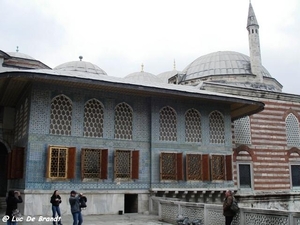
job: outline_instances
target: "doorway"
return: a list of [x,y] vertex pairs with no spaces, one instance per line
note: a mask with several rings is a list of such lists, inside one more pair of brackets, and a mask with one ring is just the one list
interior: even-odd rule
[[125,213],[137,213],[138,211],[138,194],[125,194]]
[[0,143],[0,197],[5,197],[7,192],[7,178],[6,174],[7,170],[7,162],[6,164],[7,157],[8,155],[6,146],[1,142]]

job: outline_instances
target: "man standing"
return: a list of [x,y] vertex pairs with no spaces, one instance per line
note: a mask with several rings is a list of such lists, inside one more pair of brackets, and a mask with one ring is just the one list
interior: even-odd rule
[[231,208],[230,208],[233,202],[233,198],[232,193],[230,190],[227,190],[225,193],[225,197],[223,205],[223,214],[225,217],[225,225],[231,225],[231,223],[233,219],[234,215],[235,217],[235,212],[232,211]]
[[71,211],[73,218],[73,225],[81,225],[83,222],[81,211],[80,205],[80,201],[79,200],[82,195],[82,193],[76,196],[77,192],[73,190],[72,190],[70,194],[69,203],[70,203]]

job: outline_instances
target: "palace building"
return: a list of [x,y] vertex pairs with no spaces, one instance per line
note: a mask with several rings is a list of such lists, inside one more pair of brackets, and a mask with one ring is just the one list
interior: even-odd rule
[[52,69],[40,61],[22,53],[0,51],[0,194],[2,202],[8,190],[13,189],[20,190],[24,198],[23,209],[24,215],[50,215],[50,197],[54,190],[59,190],[63,200],[61,210],[63,214],[70,214],[68,199],[71,189],[84,193],[88,198],[86,214],[97,214],[138,213],[150,211],[150,196],[158,196],[192,202],[199,202],[221,204],[225,189],[234,190],[241,205],[248,207],[276,209],[299,210],[300,170],[300,96],[282,92],[282,85],[262,66],[259,38],[259,25],[250,2],[247,22],[250,56],[232,51],[221,51],[202,56],[194,60],[181,71],[174,70],[155,75],[142,70],[120,78],[111,76],[98,66],[92,63],[84,61],[82,57],[77,61],[66,62]]

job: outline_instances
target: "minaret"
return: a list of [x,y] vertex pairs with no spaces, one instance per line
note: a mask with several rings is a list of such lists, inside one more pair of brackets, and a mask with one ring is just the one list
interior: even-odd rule
[[250,2],[249,6],[248,17],[247,26],[249,41],[250,56],[251,70],[252,74],[256,75],[256,78],[258,82],[262,83],[263,81],[263,76],[261,72],[262,67],[261,56],[260,46],[259,33],[259,27],[251,2]]

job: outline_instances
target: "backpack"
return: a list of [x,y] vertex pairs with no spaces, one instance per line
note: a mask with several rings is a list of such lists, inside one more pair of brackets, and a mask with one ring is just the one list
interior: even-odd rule
[[236,213],[239,211],[239,208],[237,200],[233,197],[233,201],[230,207],[231,210]]
[[80,208],[86,208],[87,207],[86,202],[87,202],[87,198],[85,196],[81,196],[79,200],[80,206]]

